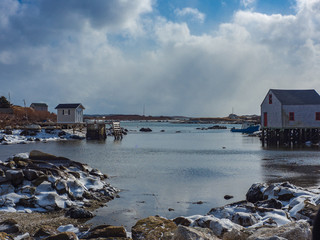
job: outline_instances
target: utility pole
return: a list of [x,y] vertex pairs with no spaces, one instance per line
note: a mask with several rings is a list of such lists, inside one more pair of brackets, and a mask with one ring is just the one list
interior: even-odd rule
[[26,103],[25,99],[23,99],[25,111],[26,111],[26,119],[28,122],[28,116],[27,112]]

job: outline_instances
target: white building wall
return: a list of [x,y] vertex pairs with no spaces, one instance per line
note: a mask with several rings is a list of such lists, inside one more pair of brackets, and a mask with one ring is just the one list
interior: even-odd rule
[[[320,128],[320,121],[316,119],[316,112],[320,112],[320,105],[285,105],[284,104],[282,113],[283,121],[283,126],[286,128],[310,128],[315,127]],[[289,115],[290,111],[294,113],[294,121],[289,121]]]
[[[282,116],[281,111],[282,113],[281,107],[282,107],[280,102],[272,92],[273,91],[269,91],[262,103],[261,106],[261,127],[264,128],[264,120],[265,122],[264,115],[265,111],[267,114],[267,127],[270,128],[281,128],[282,126]],[[272,94],[272,104],[269,104],[269,94]]]
[[[69,109],[65,108],[67,109],[57,109],[57,122],[60,123],[75,123],[75,109]],[[70,110],[70,115],[69,113]]]

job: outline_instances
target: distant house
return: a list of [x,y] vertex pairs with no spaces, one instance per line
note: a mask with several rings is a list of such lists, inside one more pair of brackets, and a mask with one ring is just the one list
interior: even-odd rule
[[314,90],[288,90],[270,89],[264,99],[261,105],[261,120],[262,128],[285,128],[289,129],[298,128],[320,128],[320,97],[318,93]]
[[33,103],[29,106],[32,108],[37,111],[48,111],[48,105],[45,103]]
[[70,104],[60,104],[54,109],[57,109],[57,122],[60,123],[82,123],[83,121],[83,110],[85,109],[82,104],[78,103],[74,103]]

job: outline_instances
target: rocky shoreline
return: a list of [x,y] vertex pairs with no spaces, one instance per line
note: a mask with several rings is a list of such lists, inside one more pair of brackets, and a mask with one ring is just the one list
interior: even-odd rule
[[23,128],[19,128],[12,129],[10,126],[3,130],[0,130],[0,145],[19,144],[24,144],[36,142],[60,141],[67,140],[71,140],[73,139],[78,140],[85,139],[85,134],[84,129],[82,132],[78,131],[74,131],[71,129],[64,129],[64,130],[53,127],[42,128],[38,125],[30,125]]
[[4,162],[0,162],[0,239],[105,239],[170,239],[174,240],[211,239],[222,239],[226,240],[237,239],[242,240],[275,239],[282,240],[311,239],[312,223],[320,202],[320,188],[304,189],[293,185],[287,182],[270,184],[264,183],[256,183],[251,186],[246,195],[246,200],[211,209],[207,215],[182,216],[174,219],[168,219],[158,216],[152,216],[140,220],[128,231],[122,226],[116,226],[102,225],[93,227],[86,223],[88,219],[93,217],[92,211],[104,205],[109,201],[117,197],[118,190],[106,182],[107,176],[96,169],[93,169],[89,166],[63,157],[59,157],[37,151],[32,151],[28,153],[17,154]]

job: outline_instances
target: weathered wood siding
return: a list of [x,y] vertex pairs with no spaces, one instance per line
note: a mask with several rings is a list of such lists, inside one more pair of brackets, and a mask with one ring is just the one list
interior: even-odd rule
[[[264,128],[264,121],[265,121],[264,117],[264,113],[267,113],[267,128],[280,128],[282,127],[282,123],[281,104],[280,102],[272,92],[270,90],[264,99],[261,105],[261,127]],[[269,104],[269,94],[272,94],[272,104]]]
[[[316,119],[316,112],[320,112],[320,105],[284,105],[282,108],[283,127],[286,128],[320,128],[320,121]],[[289,120],[289,115],[290,111],[294,113],[294,120],[292,121]]]
[[[81,108],[73,109],[75,108],[71,109],[65,108],[67,109],[57,109],[57,122],[60,123],[82,123],[83,121],[83,111]],[[70,110],[70,114],[68,114],[69,112]]]

